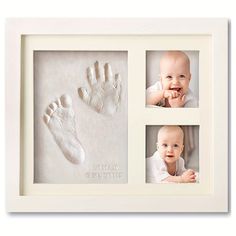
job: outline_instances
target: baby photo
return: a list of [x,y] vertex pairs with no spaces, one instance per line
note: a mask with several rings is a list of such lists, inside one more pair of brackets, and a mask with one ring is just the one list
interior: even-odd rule
[[198,182],[199,162],[199,130],[198,126],[182,126],[182,127],[174,125],[172,126],[164,125],[166,126],[147,126],[146,129],[146,183],[194,183]]
[[88,184],[92,183],[109,184],[127,183],[128,140],[127,73],[127,51],[34,51],[34,58],[34,176],[34,183],[73,184]]
[[161,107],[178,108],[183,107],[194,108],[198,107],[198,80],[199,70],[198,52],[196,51],[147,51],[146,57],[147,61],[146,74],[146,107]]

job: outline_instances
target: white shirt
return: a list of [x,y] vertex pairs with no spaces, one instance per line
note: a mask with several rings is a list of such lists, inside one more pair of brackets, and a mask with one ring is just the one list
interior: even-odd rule
[[[160,155],[158,151],[157,151],[153,154],[154,155],[146,159],[146,182],[149,183],[160,183],[165,179],[170,176],[172,176],[168,173],[167,168],[167,167],[164,160],[160,157]],[[184,164],[184,160],[181,156],[176,162],[176,176],[181,176],[186,170]]]
[[[198,102],[193,93],[189,88],[186,94],[185,102],[184,107],[192,107],[190,108],[198,107]],[[147,88],[146,93],[146,94],[154,92],[163,90],[162,85],[160,81],[157,81],[155,84]],[[163,99],[157,104],[155,105],[160,106],[164,107],[165,105],[165,99]]]

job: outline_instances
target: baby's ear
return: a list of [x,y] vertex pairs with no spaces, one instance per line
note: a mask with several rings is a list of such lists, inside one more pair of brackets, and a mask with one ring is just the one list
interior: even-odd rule
[[191,80],[192,77],[190,76],[192,76],[190,72],[189,80]]

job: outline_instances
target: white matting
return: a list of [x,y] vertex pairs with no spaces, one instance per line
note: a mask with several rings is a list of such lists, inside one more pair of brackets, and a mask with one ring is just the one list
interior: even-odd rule
[[[34,141],[35,139],[34,151],[35,155],[34,160],[34,181],[38,183],[123,183],[127,182],[127,52],[92,52],[66,51],[62,52],[58,51],[36,51],[34,54],[34,67],[35,71],[34,76]],[[67,160],[55,142],[49,130],[45,124],[42,118],[46,108],[50,103],[63,94],[71,95],[76,119],[78,137],[85,150],[85,162],[80,165],[74,165]],[[121,103],[117,112],[112,116],[107,116],[94,111],[78,97],[78,87],[89,87],[87,79],[87,68],[94,65],[97,60],[103,65],[108,62],[110,63],[114,74],[120,73],[122,81],[122,86]]]

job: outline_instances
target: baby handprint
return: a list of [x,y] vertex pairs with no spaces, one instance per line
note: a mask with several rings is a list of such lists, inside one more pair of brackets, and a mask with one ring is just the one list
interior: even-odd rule
[[121,78],[119,74],[115,74],[114,77],[112,71],[110,64],[108,63],[105,64],[104,67],[100,67],[98,60],[94,65],[94,67],[89,67],[87,70],[87,77],[89,85],[89,88],[87,89],[83,87],[79,88],[78,91],[80,98],[89,106],[94,110],[99,113],[107,115],[113,115],[117,110],[119,106],[121,97]]

